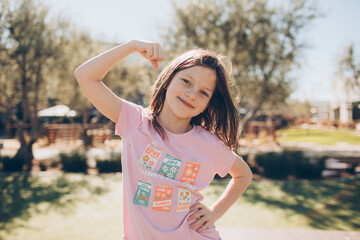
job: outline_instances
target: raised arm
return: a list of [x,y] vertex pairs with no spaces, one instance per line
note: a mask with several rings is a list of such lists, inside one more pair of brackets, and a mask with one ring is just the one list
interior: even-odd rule
[[159,43],[155,43],[133,40],[115,47],[85,62],[76,69],[74,73],[80,87],[89,100],[100,112],[111,120],[116,123],[121,109],[121,99],[112,92],[102,81],[104,77],[110,70],[113,66],[129,55],[135,52],[139,52],[142,56],[150,61],[154,68],[158,68],[158,62],[162,61],[165,59],[163,51]]

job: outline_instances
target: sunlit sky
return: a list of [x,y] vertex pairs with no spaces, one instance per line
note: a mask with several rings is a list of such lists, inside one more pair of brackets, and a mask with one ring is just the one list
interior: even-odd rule
[[[296,89],[291,97],[295,99],[317,101],[337,102],[332,84],[336,77],[337,61],[348,45],[352,43],[357,44],[360,48],[360,31],[357,25],[360,21],[360,0],[315,0],[319,10],[325,15],[314,21],[312,25],[307,27],[307,32],[302,36],[310,47],[304,50],[301,62],[303,66],[294,74],[298,78]],[[94,38],[109,41],[120,43],[132,39],[142,39],[152,41],[161,41],[160,35],[170,23],[173,16],[172,4],[170,0],[100,0],[40,0],[50,7],[52,12],[61,12],[61,14],[68,17],[76,24],[80,27],[89,31]]]

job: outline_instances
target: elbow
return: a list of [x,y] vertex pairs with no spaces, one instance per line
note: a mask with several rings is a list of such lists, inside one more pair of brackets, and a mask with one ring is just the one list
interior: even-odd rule
[[249,183],[250,184],[253,178],[253,174],[250,167],[247,168],[247,172],[246,176]]
[[[82,82],[96,81],[99,82],[102,80],[102,77],[96,77],[97,74],[92,71],[89,72],[89,67],[85,65],[81,65],[75,69],[74,74],[74,75],[76,79],[79,84]],[[95,74],[95,78],[94,76]]]
[[243,175],[237,176],[232,176],[232,178],[235,182],[239,181],[238,182],[246,183],[246,185],[249,185],[251,182],[253,178],[253,176],[252,172],[249,167],[249,169],[245,172],[244,171]]
[[79,67],[75,69],[74,74],[75,77],[78,82],[81,78],[81,67]]
[[248,186],[251,182],[253,178],[253,174],[250,168],[248,167],[243,175],[242,174],[241,181],[246,182],[246,183]]
[[253,174],[251,170],[249,172],[248,180],[249,184],[250,184],[253,178]]
[[75,69],[74,74],[75,78],[80,86],[84,81],[87,81],[85,80],[89,78],[87,77],[86,73],[82,67],[83,66],[79,66],[79,67]]

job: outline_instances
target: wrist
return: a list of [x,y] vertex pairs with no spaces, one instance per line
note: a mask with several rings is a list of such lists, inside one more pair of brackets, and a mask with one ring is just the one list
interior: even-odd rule
[[212,206],[208,209],[210,209],[214,216],[216,220],[216,221],[221,218],[223,214],[222,215],[220,211],[219,213],[219,209],[214,206]]
[[128,43],[130,47],[131,52],[134,53],[132,52],[137,52],[138,51],[137,46],[137,40],[130,40]]
[[[123,45],[122,43],[123,48],[124,46],[126,50],[124,51],[127,51],[127,54],[131,54],[135,52],[136,52],[136,45],[135,41],[137,40],[131,40],[127,42],[126,41]],[[119,47],[121,47],[120,45]]]

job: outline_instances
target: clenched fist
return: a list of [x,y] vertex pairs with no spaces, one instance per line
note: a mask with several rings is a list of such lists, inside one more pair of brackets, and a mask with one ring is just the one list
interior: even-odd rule
[[165,56],[162,48],[160,44],[155,42],[150,42],[135,40],[133,40],[133,46],[134,50],[138,52],[145,58],[149,60],[154,68],[156,69],[160,66],[159,65],[158,63],[165,60]]

